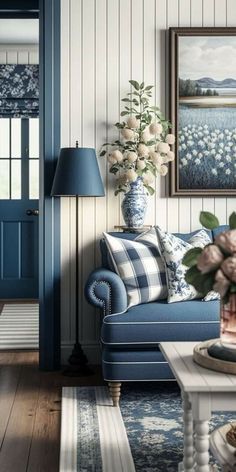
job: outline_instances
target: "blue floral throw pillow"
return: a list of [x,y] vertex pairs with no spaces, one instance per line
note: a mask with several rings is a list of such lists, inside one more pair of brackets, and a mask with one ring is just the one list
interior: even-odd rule
[[[211,242],[210,238],[205,230],[201,230],[192,236],[187,242],[170,233],[164,232],[158,227],[156,227],[157,234],[159,241],[162,258],[166,269],[166,273],[168,292],[168,303],[191,300],[197,298],[201,298],[193,286],[189,285],[185,280],[185,274],[187,267],[182,264],[183,257],[188,250],[194,247],[198,247],[202,248]],[[217,298],[217,294],[211,292],[203,299],[206,301]]]

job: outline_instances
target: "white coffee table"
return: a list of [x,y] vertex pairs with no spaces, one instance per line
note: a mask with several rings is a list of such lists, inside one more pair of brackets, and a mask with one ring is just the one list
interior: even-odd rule
[[190,472],[209,472],[211,469],[209,463],[209,421],[213,411],[236,411],[236,376],[227,374],[220,373],[198,366],[193,360],[192,354],[194,346],[199,343],[191,342],[162,342],[160,347],[174,374],[181,389],[183,402],[184,438],[183,457],[183,461],[179,466],[179,471]]

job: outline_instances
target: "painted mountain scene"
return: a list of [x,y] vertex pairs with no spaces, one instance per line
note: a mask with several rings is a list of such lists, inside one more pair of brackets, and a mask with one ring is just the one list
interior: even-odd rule
[[179,183],[180,189],[190,190],[236,189],[236,36],[181,36],[179,40],[179,82],[178,145],[179,167]]

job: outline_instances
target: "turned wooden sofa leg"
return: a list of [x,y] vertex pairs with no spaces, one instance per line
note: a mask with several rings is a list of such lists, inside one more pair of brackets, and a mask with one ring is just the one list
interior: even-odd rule
[[118,406],[119,404],[120,395],[121,391],[121,383],[117,382],[109,382],[108,385],[111,397],[112,397],[113,405],[114,406]]

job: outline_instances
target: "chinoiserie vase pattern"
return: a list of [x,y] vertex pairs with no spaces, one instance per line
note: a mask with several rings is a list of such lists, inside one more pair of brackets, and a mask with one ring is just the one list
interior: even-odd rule
[[230,297],[229,302],[226,304],[221,303],[220,329],[220,334],[221,342],[225,348],[236,349],[236,294],[231,294]]
[[125,195],[121,205],[123,217],[127,227],[131,228],[135,228],[142,227],[143,225],[147,208],[148,199],[147,198],[147,192],[143,184],[143,181],[141,177],[137,177],[136,181],[130,183],[130,189]]

